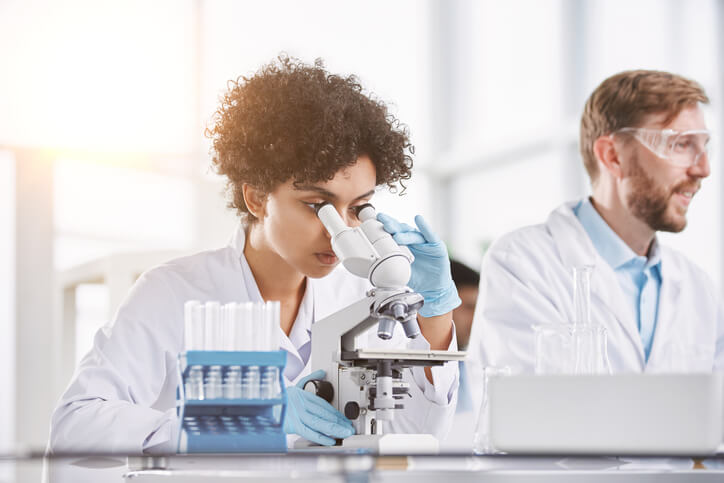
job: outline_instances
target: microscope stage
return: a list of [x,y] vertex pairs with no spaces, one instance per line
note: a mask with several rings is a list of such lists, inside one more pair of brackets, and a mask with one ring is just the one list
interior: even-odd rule
[[354,351],[342,351],[342,360],[353,361],[366,361],[391,360],[409,364],[410,365],[439,365],[445,362],[452,361],[460,361],[464,360],[466,356],[466,352],[460,351],[428,350],[389,350],[368,348],[370,349],[358,349]]

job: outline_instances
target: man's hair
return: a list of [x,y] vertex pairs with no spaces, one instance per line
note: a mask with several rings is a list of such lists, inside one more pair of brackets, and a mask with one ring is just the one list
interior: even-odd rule
[[701,85],[694,81],[671,73],[647,70],[634,70],[619,73],[606,79],[596,88],[587,101],[582,115],[580,131],[580,149],[585,167],[593,184],[597,181],[599,170],[593,148],[594,142],[601,136],[607,135],[625,127],[638,127],[645,117],[651,114],[666,113],[665,124],[671,121],[685,108],[700,103],[708,103],[709,99]]
[[480,280],[480,275],[478,272],[464,264],[452,258],[450,259],[451,275],[455,285],[459,288],[463,286],[469,286],[478,287]]
[[386,184],[395,192],[398,182],[404,188],[402,181],[411,177],[413,147],[410,143],[407,128],[388,112],[385,104],[363,93],[356,76],[344,77],[328,73],[319,58],[312,67],[283,54],[250,77],[242,77],[228,83],[228,87],[214,116],[214,125],[205,132],[212,142],[212,162],[218,173],[228,178],[227,189],[230,196],[229,206],[247,221],[252,221],[242,193],[242,186],[245,182],[268,194],[285,181],[294,180],[294,185],[330,181],[339,170],[351,166],[363,155],[368,156],[376,167],[376,185]]

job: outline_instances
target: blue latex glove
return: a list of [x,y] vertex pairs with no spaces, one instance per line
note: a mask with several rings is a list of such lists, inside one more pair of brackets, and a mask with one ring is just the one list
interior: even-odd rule
[[302,389],[307,381],[314,379],[322,379],[326,376],[324,370],[318,370],[300,380],[296,386],[287,387],[287,409],[284,424],[284,431],[289,434],[296,434],[310,441],[323,445],[335,445],[335,438],[343,438],[353,435],[355,431],[352,423],[326,401],[312,393]]
[[421,215],[415,217],[416,229],[406,224],[399,222],[390,216],[383,213],[378,213],[377,218],[383,225],[385,229],[399,245],[407,245],[415,258],[411,266],[412,272],[408,286],[422,295],[425,303],[418,313],[426,318],[447,313],[462,304],[451,276],[450,262],[445,244],[434,233]]

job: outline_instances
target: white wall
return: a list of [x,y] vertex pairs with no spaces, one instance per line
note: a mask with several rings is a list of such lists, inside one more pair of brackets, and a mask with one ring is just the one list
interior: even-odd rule
[[[203,2],[201,31],[202,45],[201,114],[203,122],[209,122],[218,104],[218,98],[226,89],[227,81],[251,74],[283,52],[309,63],[321,57],[331,73],[358,75],[366,91],[389,103],[390,111],[410,128],[417,154],[416,163],[421,166],[432,157],[429,111],[430,98],[429,93],[429,2],[414,0],[393,1],[375,0],[364,2],[341,2],[334,0],[244,2],[224,1]],[[382,194],[373,201],[383,208],[409,220],[415,215],[412,207],[426,214],[433,202],[413,188],[417,181],[414,175],[403,203],[395,203],[393,197]]]
[[[7,389],[15,387],[15,282],[15,177],[15,159],[9,151],[0,151],[0,381],[3,381],[4,390],[0,391],[0,454],[10,452],[14,446],[15,426],[15,392]],[[13,481],[13,474],[11,465],[0,465],[0,481]]]

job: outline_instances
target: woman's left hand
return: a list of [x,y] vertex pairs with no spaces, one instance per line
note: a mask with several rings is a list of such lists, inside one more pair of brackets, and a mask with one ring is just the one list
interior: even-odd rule
[[424,299],[424,304],[418,313],[424,317],[431,317],[445,314],[462,304],[451,276],[450,263],[446,247],[443,241],[434,233],[421,215],[415,216],[415,222],[417,229],[398,221],[392,217],[383,213],[378,213],[377,218],[383,225],[384,229],[388,232],[399,245],[406,245],[415,257],[411,267],[412,273],[409,283],[409,287],[421,294]]

